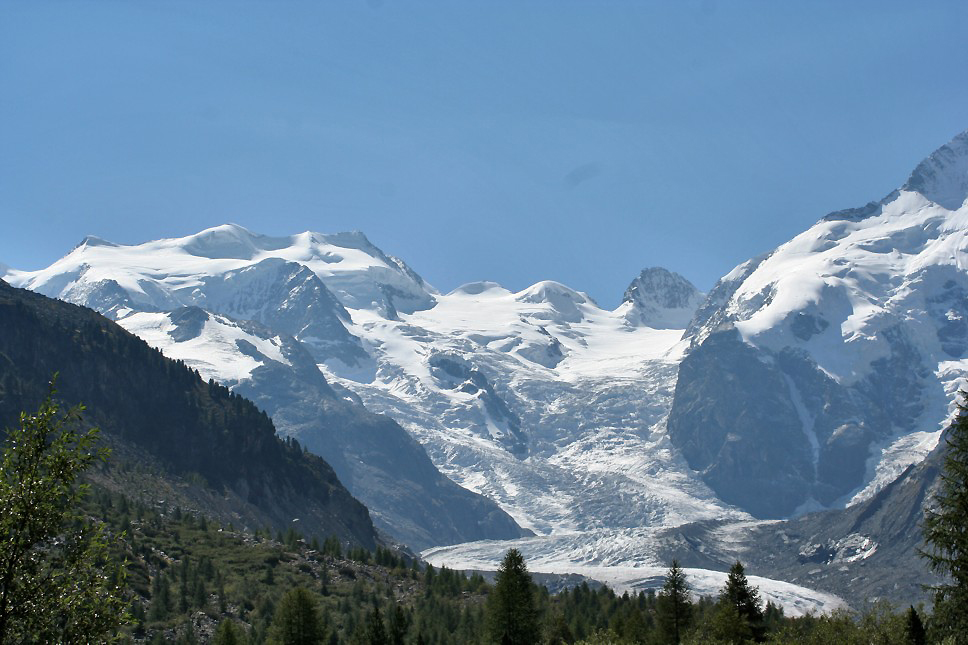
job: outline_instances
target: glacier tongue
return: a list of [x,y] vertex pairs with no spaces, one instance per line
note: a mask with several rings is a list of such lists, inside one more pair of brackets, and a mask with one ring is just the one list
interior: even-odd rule
[[[607,584],[618,593],[661,590],[669,566],[661,564],[653,546],[660,536],[658,530],[640,529],[633,531],[601,531],[547,538],[523,538],[512,541],[482,541],[452,546],[438,547],[424,551],[421,555],[434,565],[461,570],[496,570],[505,551],[513,546],[523,553],[530,571],[541,573],[577,573]],[[748,579],[751,585],[758,587],[762,599],[782,607],[787,616],[828,613],[848,605],[838,596],[790,583],[749,574]],[[685,567],[684,572],[694,597],[717,597],[726,582],[727,573],[703,568]]]

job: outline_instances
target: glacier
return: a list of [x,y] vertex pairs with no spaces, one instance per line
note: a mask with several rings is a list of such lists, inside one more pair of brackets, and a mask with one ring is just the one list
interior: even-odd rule
[[[205,375],[245,392],[265,366],[286,366],[296,342],[339,397],[400,423],[451,481],[492,501],[533,536],[430,546],[422,552],[434,564],[493,569],[511,544],[521,547],[534,571],[583,573],[626,589],[640,588],[667,564],[653,543],[676,526],[721,521],[722,553],[742,557],[742,531],[814,510],[849,507],[868,500],[934,449],[968,375],[968,133],[963,133],[919,165],[905,184],[879,202],[829,215],[776,250],[740,264],[705,295],[675,273],[659,268],[646,269],[631,282],[618,309],[603,310],[590,296],[551,280],[514,292],[492,282],[474,282],[441,294],[402,261],[376,248],[360,232],[269,237],[229,224],[184,237],[125,246],[90,237],[63,258],[41,271],[6,270],[7,282],[97,309],[174,358],[179,358]],[[828,610],[841,602],[833,596],[763,579],[763,592],[794,611]],[[736,458],[745,449],[759,462],[750,490],[738,489]],[[296,425],[282,409],[276,423],[282,433],[297,433]],[[689,570],[712,591],[720,574]],[[184,307],[212,314],[193,324]],[[254,336],[245,320],[265,327]]]

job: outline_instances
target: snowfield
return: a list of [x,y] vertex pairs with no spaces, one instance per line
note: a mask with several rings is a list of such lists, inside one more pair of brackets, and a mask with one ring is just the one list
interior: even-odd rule
[[198,371],[204,379],[213,379],[229,387],[250,378],[252,371],[264,363],[250,353],[239,352],[239,341],[248,343],[264,356],[284,364],[291,364],[282,354],[282,341],[278,337],[268,340],[246,332],[232,321],[220,316],[211,316],[203,323],[204,327],[196,338],[180,342],[173,342],[171,335],[176,328],[166,314],[138,312],[123,316],[120,321],[126,330],[138,336],[153,346],[162,350],[166,357],[175,360],[182,360],[189,367]]
[[[510,545],[521,549],[533,571],[584,574],[623,590],[653,586],[666,569],[649,545],[658,530],[701,520],[730,520],[721,537],[742,552],[742,532],[753,518],[719,499],[674,447],[666,430],[680,362],[713,333],[731,326],[746,345],[777,352],[793,348],[839,387],[861,384],[889,361],[911,360],[918,381],[910,386],[917,417],[889,429],[869,451],[863,484],[833,504],[838,507],[867,499],[935,447],[968,371],[968,133],[964,133],[922,163],[902,189],[861,209],[831,214],[777,250],[736,267],[706,298],[677,274],[650,268],[632,282],[621,307],[604,311],[586,294],[549,280],[515,293],[493,282],[474,282],[441,295],[403,262],[378,250],[359,232],[265,237],[231,224],[186,237],[125,246],[90,237],[51,267],[35,272],[8,270],[4,278],[12,284],[97,309],[167,354],[232,387],[246,381],[261,364],[287,364],[284,343],[302,341],[327,379],[358,396],[369,410],[393,417],[421,443],[437,467],[456,483],[490,498],[536,536],[509,542],[477,542],[433,548],[424,554],[431,562],[457,568],[494,568]],[[829,610],[843,604],[838,598],[778,581],[752,578],[764,595],[794,613]],[[791,379],[790,389],[816,464],[822,448],[804,399]],[[695,569],[687,571],[697,594],[716,593],[726,574]],[[858,553],[874,552],[861,539]],[[258,334],[245,320],[262,324]],[[800,511],[819,508],[814,499]]]
[[[348,329],[364,340],[375,363],[375,378],[365,381],[336,361],[319,365],[328,378],[360,394],[369,409],[391,415],[419,439],[441,470],[461,485],[494,499],[523,526],[541,534],[605,527],[634,527],[743,514],[718,503],[707,489],[693,477],[668,444],[661,425],[671,399],[677,362],[683,353],[682,330],[658,330],[628,325],[622,308],[614,312],[601,310],[585,295],[547,281],[515,294],[489,282],[466,285],[438,298],[434,308],[400,316],[400,321],[389,321],[369,312],[350,309],[354,324]],[[432,367],[434,357],[445,359],[477,374],[447,375]],[[517,434],[527,437],[527,454],[513,454]]]

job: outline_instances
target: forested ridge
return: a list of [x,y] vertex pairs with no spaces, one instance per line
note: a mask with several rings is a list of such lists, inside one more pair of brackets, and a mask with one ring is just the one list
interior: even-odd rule
[[277,526],[285,526],[296,516],[313,532],[334,535],[373,548],[376,538],[367,509],[346,491],[327,462],[277,437],[271,420],[251,402],[200,376],[180,362],[170,360],[141,340],[92,310],[13,288],[0,280],[0,424],[0,428],[13,425],[22,411],[34,410],[47,394],[52,375],[58,374],[58,398],[67,405],[86,404],[85,423],[101,427],[104,440],[118,447],[113,465],[122,467],[124,454],[134,454],[133,462],[152,461],[165,476],[195,483],[216,496],[237,496],[243,514]]
[[[687,598],[687,608],[674,609],[668,576],[665,589],[619,594],[607,587],[582,583],[555,594],[531,581],[525,566],[512,572],[512,591],[501,591],[501,579],[489,582],[479,574],[434,567],[400,552],[378,546],[374,551],[342,545],[336,538],[306,537],[294,529],[275,533],[265,530],[248,533],[175,508],[151,508],[102,489],[91,494],[84,511],[106,520],[113,540],[114,557],[127,560],[130,624],[120,629],[124,640],[151,643],[247,643],[298,642],[368,644],[501,644],[501,597],[508,597],[515,612],[531,602],[530,610],[521,612],[532,624],[529,640],[508,640],[514,643],[609,643],[618,645],[675,643],[677,615],[682,643],[877,643],[904,645],[942,640],[911,640],[912,630],[925,629],[926,611],[874,603],[855,612],[844,610],[829,616],[786,617],[778,606],[762,602],[742,574],[742,566],[719,597]],[[294,620],[283,608],[294,589],[303,590],[312,605],[317,628],[315,640],[284,640],[277,636],[285,620]],[[223,640],[226,630],[234,630],[238,641]],[[688,588],[688,575],[678,580]]]

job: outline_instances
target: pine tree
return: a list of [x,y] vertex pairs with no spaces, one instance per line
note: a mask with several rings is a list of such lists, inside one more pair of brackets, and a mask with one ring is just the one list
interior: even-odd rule
[[84,407],[76,406],[62,416],[53,398],[55,391],[53,381],[48,395],[36,414],[21,414],[19,427],[7,430],[0,471],[0,642],[89,642],[121,624],[126,619],[121,585],[124,581],[124,571],[110,565],[102,524],[92,525],[77,511],[88,487],[76,480],[94,461],[107,459],[107,449],[98,448],[98,429],[91,429],[82,433],[75,430]]
[[545,637],[544,641],[550,645],[565,645],[574,642],[575,638],[570,629],[564,614],[559,610],[555,610],[548,619],[545,630]]
[[926,641],[926,635],[924,626],[918,611],[911,605],[906,615],[906,639],[908,645],[925,645]]
[[674,559],[666,576],[662,591],[658,594],[656,608],[656,618],[663,635],[664,641],[678,645],[681,641],[682,633],[691,621],[692,613],[692,605],[689,594],[689,587],[684,572],[679,566],[678,561]]
[[389,628],[388,631],[388,640],[391,645],[404,645],[406,635],[409,629],[410,622],[408,617],[400,605],[396,605],[392,611],[388,611]]
[[730,643],[730,644],[746,642],[755,637],[748,621],[739,613],[736,606],[729,602],[721,602],[716,607],[710,619],[708,629],[708,639],[702,639],[698,642]]
[[170,610],[170,586],[164,573],[159,571],[152,581],[151,598],[151,603],[148,615],[148,619],[152,621],[160,621],[166,619]]
[[768,601],[764,611],[763,621],[765,629],[768,632],[773,630],[781,626],[785,620],[784,611],[782,606],[775,604],[771,601]]
[[306,589],[297,587],[285,594],[279,602],[274,614],[270,631],[270,642],[282,645],[315,645],[324,641],[326,631],[321,619],[315,597]]
[[229,618],[225,618],[219,624],[213,636],[212,645],[242,645],[245,641],[245,636],[241,629],[235,625],[234,621]]
[[519,550],[511,548],[506,554],[498,570],[494,587],[487,598],[487,620],[488,632],[491,642],[503,645],[531,645],[539,640],[539,632],[536,607],[531,578],[522,555]]
[[390,641],[382,618],[378,607],[375,604],[366,621],[365,632],[368,645],[388,645]]
[[[922,529],[927,548],[921,552],[928,562],[931,569],[945,578],[946,582],[935,587],[934,614],[931,626],[941,635],[951,635],[957,643],[968,643],[968,580],[968,531],[965,520],[968,509],[968,408],[965,403],[959,403],[959,413],[945,435],[947,447],[938,490],[925,514]],[[968,401],[968,393],[961,392],[962,401]]]
[[738,560],[730,569],[725,585],[720,595],[719,604],[724,605],[729,605],[735,608],[738,615],[749,628],[755,640],[760,641],[764,637],[763,614],[758,589],[750,586],[746,577],[743,565]]

